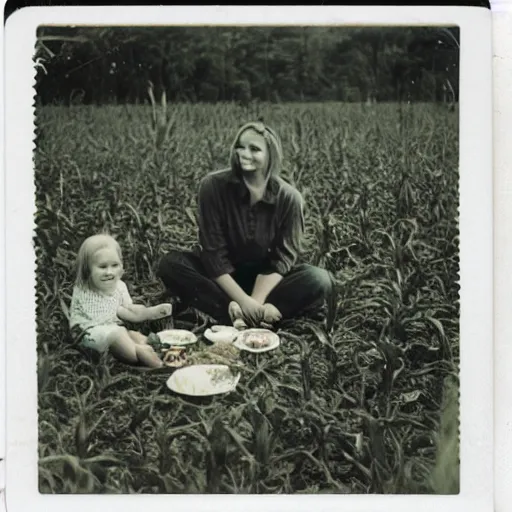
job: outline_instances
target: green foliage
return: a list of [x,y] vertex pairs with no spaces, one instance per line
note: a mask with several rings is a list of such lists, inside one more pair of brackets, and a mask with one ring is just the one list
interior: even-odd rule
[[165,90],[169,99],[179,101],[239,101],[246,103],[253,99],[264,101],[413,101],[442,100],[448,79],[455,101],[458,94],[459,72],[458,28],[432,27],[227,27],[39,27],[35,58],[40,59],[37,88],[38,100],[44,104],[56,102],[68,104],[80,97],[84,103],[102,104],[119,102],[144,103],[147,80],[155,84],[155,93],[158,97]]
[[459,384],[453,379],[446,379],[445,383],[443,407],[437,445],[436,465],[431,476],[431,484],[434,491],[439,494],[458,494],[460,490],[460,477],[459,472],[460,468],[459,445]]
[[[325,104],[259,105],[259,112],[281,134],[287,157],[282,175],[301,190],[306,202],[306,259],[334,272],[338,290],[338,314],[332,333],[306,320],[294,321],[280,332],[282,343],[278,350],[262,355],[242,353],[242,377],[235,393],[204,399],[189,399],[171,394],[165,386],[165,376],[140,373],[107,357],[100,359],[69,346],[66,313],[74,277],[74,257],[84,237],[105,229],[117,237],[125,254],[126,280],[136,302],[155,304],[163,288],[154,278],[155,263],[170,248],[190,249],[196,242],[194,218],[198,180],[208,172],[227,165],[229,145],[238,125],[248,121],[243,106],[168,104],[174,128],[156,149],[151,106],[43,107],[37,111],[38,137],[35,156],[37,196],[37,315],[39,366],[39,480],[42,493],[305,493],[412,493],[457,492],[457,379],[450,386],[451,405],[444,409],[443,379],[457,376],[459,357],[458,254],[458,117],[433,105],[369,105]],[[202,329],[177,317],[175,327]],[[143,333],[158,329],[158,325],[143,325]]]

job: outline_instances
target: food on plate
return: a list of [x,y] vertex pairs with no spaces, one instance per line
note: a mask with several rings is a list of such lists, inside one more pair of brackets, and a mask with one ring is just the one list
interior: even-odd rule
[[244,338],[244,342],[246,346],[253,348],[262,348],[266,347],[270,345],[270,336],[266,333],[248,333]]
[[175,375],[175,386],[177,391],[193,395],[199,395],[208,394],[211,390],[211,382],[209,376],[203,374],[195,376],[193,379],[188,375]]
[[213,326],[204,332],[204,336],[213,343],[232,343],[240,332],[232,326]]
[[176,348],[166,350],[162,360],[167,366],[176,367],[183,366],[187,360],[187,356],[185,350]]
[[228,391],[234,387],[238,381],[239,375],[235,376],[227,366],[219,366],[215,365],[211,367],[199,365],[176,371],[170,379],[169,387],[177,392],[192,395],[210,395]]
[[178,329],[170,329],[158,333],[158,336],[162,344],[177,345],[182,345],[197,342],[197,337],[191,332],[186,330]]
[[219,368],[209,369],[207,372],[210,377],[210,381],[212,385],[231,382],[233,379],[233,375],[229,367],[224,368]]
[[251,352],[265,352],[273,349],[279,346],[280,342],[277,334],[267,329],[255,329],[257,328],[245,331],[238,336],[234,343],[235,347]]
[[233,327],[231,326],[219,325],[214,325],[210,328],[212,332],[219,332],[227,330],[229,331],[233,330]]

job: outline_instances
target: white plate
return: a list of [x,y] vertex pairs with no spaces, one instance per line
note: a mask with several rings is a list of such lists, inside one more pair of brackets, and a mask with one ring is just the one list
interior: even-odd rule
[[217,343],[221,342],[228,343],[232,343],[241,332],[232,326],[213,326],[212,328],[208,328],[204,333],[204,335],[207,339],[213,343]]
[[195,334],[187,330],[179,329],[168,329],[170,330],[165,330],[158,333],[157,334],[160,339],[162,343],[166,343],[172,346],[182,346],[192,344],[197,342],[197,338]]
[[191,396],[207,396],[230,392],[235,389],[240,377],[240,373],[234,376],[226,365],[193,365],[175,371],[167,381],[167,386],[174,392]]
[[[267,352],[276,348],[280,345],[280,340],[276,333],[272,331],[265,329],[258,329],[248,329],[241,332],[234,343],[234,345],[241,350],[244,350],[255,353]],[[270,339],[270,344],[261,348],[255,348],[250,346],[246,344],[245,340],[252,334],[266,334]]]

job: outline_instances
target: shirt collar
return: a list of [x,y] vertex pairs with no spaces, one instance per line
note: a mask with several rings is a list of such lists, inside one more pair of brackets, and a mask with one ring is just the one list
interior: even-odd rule
[[[277,194],[279,190],[279,184],[277,180],[274,176],[270,176],[267,181],[266,189],[262,198],[261,201],[270,204],[275,204],[277,200]],[[249,198],[250,193],[242,178],[234,173],[231,173],[229,177],[229,181],[234,184],[237,189],[238,194],[243,198]]]

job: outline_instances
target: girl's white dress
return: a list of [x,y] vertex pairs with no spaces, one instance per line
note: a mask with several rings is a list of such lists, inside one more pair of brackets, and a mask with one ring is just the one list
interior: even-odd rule
[[70,311],[70,329],[79,327],[81,331],[86,331],[87,335],[83,336],[80,344],[85,347],[94,349],[100,352],[108,351],[109,345],[109,335],[114,331],[124,324],[117,316],[117,309],[121,306],[131,305],[133,302],[126,285],[122,280],[119,280],[113,295],[107,295],[87,288],[75,286],[73,289]]

